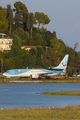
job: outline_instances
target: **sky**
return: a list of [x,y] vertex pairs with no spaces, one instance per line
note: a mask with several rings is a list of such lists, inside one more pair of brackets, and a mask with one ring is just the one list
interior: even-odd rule
[[[78,45],[76,49],[77,52],[80,51],[80,0],[18,0],[25,4],[27,8],[29,13],[32,12],[35,14],[35,12],[44,12],[42,13],[47,14],[50,19],[51,20],[49,24],[43,26],[48,30],[52,32],[55,31],[56,31],[57,37],[58,39],[62,39],[63,42],[68,46],[74,49],[74,46],[77,42],[78,44]],[[15,0],[0,0],[0,6],[5,7],[7,7],[7,4],[11,4],[11,7],[14,8],[14,3],[17,1]]]

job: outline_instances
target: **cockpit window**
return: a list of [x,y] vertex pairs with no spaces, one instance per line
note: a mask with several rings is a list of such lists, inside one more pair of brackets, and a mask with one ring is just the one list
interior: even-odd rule
[[9,71],[5,71],[8,73],[9,73]]

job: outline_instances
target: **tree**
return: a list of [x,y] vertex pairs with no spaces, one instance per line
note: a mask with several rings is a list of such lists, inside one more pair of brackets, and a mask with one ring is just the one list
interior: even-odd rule
[[78,45],[78,42],[76,42],[74,46],[74,49],[75,51]]
[[47,45],[50,46],[50,40],[52,39],[53,35],[50,31],[47,31],[45,34],[45,38],[47,42]]
[[61,57],[62,59],[65,54],[69,54],[69,61],[68,59],[69,63],[68,61],[68,67],[71,68],[70,72],[74,72],[72,71],[75,70],[75,60],[74,62],[75,57],[75,53],[74,49],[70,48],[72,47],[66,46],[61,55]]
[[57,38],[52,38],[50,41],[50,45],[57,54],[59,47],[60,49],[60,43]]
[[47,44],[45,39],[44,38],[40,33],[36,33],[35,36],[35,45],[39,45],[43,46]]
[[33,13],[28,13],[27,15],[26,13],[26,18],[24,26],[24,28],[27,32],[28,30],[28,37],[29,35],[31,30],[31,39],[32,37],[32,32],[33,24],[36,24],[36,20]]
[[57,56],[60,57],[60,56],[63,52],[66,47],[65,43],[60,39],[58,39],[60,44],[60,46],[57,53]]
[[50,63],[49,60],[45,59],[42,61],[42,68],[49,68],[50,67]]
[[29,37],[30,25],[30,15],[28,13],[27,21],[27,25],[28,33],[28,37]]
[[35,55],[36,57],[37,53],[37,49],[33,47],[30,49],[30,51],[31,55]]
[[54,50],[50,48],[47,53],[46,55],[48,60],[49,60],[50,63],[52,67],[57,65],[58,63],[57,61],[57,57],[55,51],[52,51]]
[[1,51],[0,52],[0,72],[3,73],[3,61],[5,57],[5,53]]
[[42,26],[40,30],[40,34],[41,32],[44,36],[45,34],[47,30],[47,29]]
[[40,58],[41,58],[41,56],[43,53],[44,52],[42,46],[38,45],[40,46],[35,47],[37,48],[37,57]]
[[33,13],[29,13],[30,15],[30,23],[31,35],[31,39],[32,37],[32,32],[33,24],[37,24],[36,19],[37,18],[35,18]]
[[6,19],[6,15],[7,15],[6,11],[0,6],[0,32],[2,32],[6,29],[8,28],[8,24]]
[[25,24],[26,19],[26,15],[28,12],[27,7],[25,6],[26,5],[19,1],[17,2],[15,2],[14,5],[15,8],[13,9],[15,13],[15,18],[14,19],[16,24],[18,24],[18,25],[22,23],[23,24]]
[[56,53],[57,56],[59,57],[63,50],[65,49],[66,45],[64,43],[61,39],[57,39],[56,33],[57,32],[53,31],[53,36],[51,40],[50,41],[50,45]]
[[53,38],[57,38],[56,33],[56,31],[53,31]]
[[32,39],[32,34],[33,22],[33,13],[30,13],[30,23],[31,33],[31,37]]
[[15,43],[20,46],[26,45],[28,41],[28,34],[26,32],[26,30],[25,32],[22,28],[18,28],[13,32],[14,34],[13,40],[14,38],[13,43]]
[[[11,68],[9,69],[14,68],[22,68],[23,66],[23,60],[22,55],[23,57],[22,49],[17,45],[12,45],[12,49],[5,55],[6,60],[5,58],[5,66],[9,67]],[[10,64],[9,65],[9,63],[10,63]],[[9,66],[7,66],[7,65],[8,65]]]
[[28,51],[24,51],[24,53],[22,57],[23,59],[23,65],[25,68],[29,67],[27,68],[32,68],[36,66],[36,60],[35,56],[32,56]]
[[5,58],[4,62],[3,65],[4,63],[3,68],[5,71],[11,69],[15,69],[15,62],[13,58]]
[[11,34],[11,27],[13,23],[13,12],[11,8],[11,5],[7,5],[7,20],[9,25],[10,31]]
[[38,23],[38,28],[40,28],[40,24],[43,24],[44,25],[49,23],[50,21],[50,20],[47,15],[46,16],[43,12],[39,13],[41,12],[35,12],[35,18],[37,19]]

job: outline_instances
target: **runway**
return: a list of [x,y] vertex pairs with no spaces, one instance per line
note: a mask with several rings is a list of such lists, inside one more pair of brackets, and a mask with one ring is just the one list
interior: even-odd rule
[[80,83],[80,78],[76,79],[77,78],[67,79],[59,79],[55,78],[57,79],[9,79],[11,80],[7,79],[4,79],[4,82],[13,83]]
[[32,80],[29,79],[25,80],[11,80],[8,82],[13,83],[42,83],[44,81],[42,80],[38,80],[40,79]]

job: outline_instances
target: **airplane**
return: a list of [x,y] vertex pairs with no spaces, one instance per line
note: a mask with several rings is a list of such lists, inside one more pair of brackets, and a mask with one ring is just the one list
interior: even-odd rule
[[36,69],[32,68],[33,69],[12,69],[8,70],[2,74],[8,78],[15,77],[29,77],[33,79],[38,78],[42,76],[51,76],[60,75],[61,73],[65,73],[66,71],[68,60],[69,54],[66,54],[65,56],[58,66],[51,69],[44,69],[40,68]]

